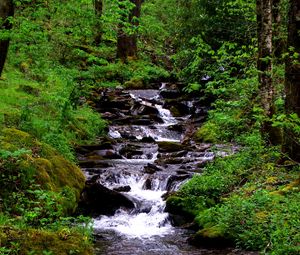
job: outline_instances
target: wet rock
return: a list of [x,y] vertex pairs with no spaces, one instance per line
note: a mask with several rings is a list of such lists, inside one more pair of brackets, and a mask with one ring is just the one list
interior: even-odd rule
[[136,112],[137,115],[149,115],[153,114],[154,115],[158,115],[159,113],[157,108],[153,106],[147,105],[142,105]]
[[128,186],[123,186],[114,188],[113,190],[119,192],[127,192],[131,191],[131,187],[127,185]]
[[190,107],[184,102],[180,102],[180,99],[179,101],[177,97],[176,99],[169,100],[168,99],[164,105],[164,108],[168,108],[174,117],[180,117],[188,115],[192,113],[192,107]]
[[184,130],[183,126],[180,124],[174,124],[176,125],[172,125],[168,127],[168,130],[174,131],[182,133]]
[[103,139],[100,144],[90,145],[84,145],[80,146],[75,149],[77,153],[86,154],[86,153],[91,152],[96,150],[100,150],[113,149],[113,144],[116,142],[108,138],[107,139]]
[[144,172],[149,174],[153,174],[158,171],[162,171],[163,169],[159,167],[154,164],[148,163],[147,166],[144,167]]
[[131,124],[136,125],[149,125],[153,124],[153,122],[150,118],[150,117],[145,118],[145,117],[143,118],[138,118],[131,120]]
[[96,150],[86,155],[88,157],[86,158],[94,159],[98,159],[99,157],[99,160],[104,159],[122,159],[122,156],[117,153],[116,151],[109,149],[107,150]]
[[174,175],[170,176],[167,183],[166,188],[168,191],[172,190],[173,187],[179,182],[181,182],[192,177],[191,176],[190,174],[184,174],[182,175]]
[[155,139],[153,137],[147,136],[148,137],[143,137],[141,140],[141,142],[146,143],[155,143]]
[[160,96],[164,98],[171,99],[179,98],[181,95],[180,91],[176,89],[164,89],[160,91]]
[[159,116],[154,114],[150,114],[149,117],[152,121],[159,123],[164,123],[163,119]]
[[152,186],[152,180],[149,178],[148,178],[143,185],[143,189],[146,190],[151,190]]
[[119,153],[129,159],[131,159],[135,156],[139,156],[143,155],[143,151],[139,150],[139,147],[130,145],[129,145],[127,146],[126,146],[119,151]]
[[96,216],[101,215],[113,215],[117,209],[122,208],[120,207],[130,209],[134,208],[134,203],[124,195],[116,191],[109,189],[97,182],[97,178],[96,177],[87,182],[81,196],[81,201],[79,204],[80,212],[86,215]]
[[88,160],[83,160],[79,161],[79,166],[83,168],[91,168],[96,166],[97,162]]
[[172,152],[181,151],[185,149],[186,148],[185,145],[181,144],[182,143],[171,142],[167,142],[163,141],[165,142],[158,142],[159,150],[159,152]]

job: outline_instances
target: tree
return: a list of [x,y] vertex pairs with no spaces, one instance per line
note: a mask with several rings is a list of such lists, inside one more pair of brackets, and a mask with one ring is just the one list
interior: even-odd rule
[[259,74],[258,76],[259,80],[260,102],[264,113],[265,119],[262,124],[262,128],[261,130],[263,135],[270,135],[271,128],[271,124],[269,120],[273,114],[273,108],[274,90],[272,82],[272,17],[272,0],[256,0],[257,16],[257,26],[258,48],[258,52],[257,67]]
[[[300,50],[300,33],[299,35],[300,27],[300,2],[297,0],[290,0],[289,18],[288,29],[288,47],[291,54],[291,57],[287,59],[286,66],[285,92],[286,94],[286,111],[288,114],[292,113],[296,113],[300,118],[300,56],[299,58]],[[296,136],[292,130],[285,130],[285,150],[289,155],[293,159],[300,162],[300,147],[299,138],[297,141]]]
[[96,31],[95,41],[96,45],[99,45],[102,39],[102,31],[101,24],[100,20],[103,12],[103,0],[94,0],[94,4],[95,14],[97,20],[96,25],[97,25],[96,29],[97,33]]
[[[2,30],[9,30],[11,27],[11,23],[8,18],[12,16],[13,16],[14,12],[13,4],[12,0],[1,0],[0,3],[0,29]],[[0,76],[1,76],[4,65],[6,58],[8,50],[9,44],[9,39],[5,38],[6,37],[5,35],[4,39],[0,39]]]
[[[134,31],[129,34],[124,30],[124,25],[120,24],[119,31],[118,29],[117,46],[117,57],[121,59],[122,61],[126,61],[128,57],[136,58],[137,56],[137,33]],[[134,5],[132,9],[129,14],[129,22],[132,26],[134,30],[139,26],[139,18],[141,14],[141,7],[143,0],[130,0],[130,2]],[[120,3],[120,9],[125,8],[125,7],[121,5],[125,3],[121,0]],[[124,14],[122,22],[126,22],[126,17],[124,17],[125,15]]]

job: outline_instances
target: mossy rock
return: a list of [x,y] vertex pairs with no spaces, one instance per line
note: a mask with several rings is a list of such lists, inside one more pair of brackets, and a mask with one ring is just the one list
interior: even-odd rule
[[171,196],[166,200],[166,208],[165,210],[169,213],[175,215],[179,215],[183,217],[186,221],[192,221],[194,218],[194,213],[190,211],[188,207],[186,206],[186,202],[184,198],[179,197],[175,195]]
[[233,245],[232,241],[225,237],[224,232],[224,230],[219,226],[211,226],[200,230],[195,234],[189,238],[188,242],[193,245],[201,247],[218,248],[228,247]]
[[128,89],[143,89],[145,86],[143,80],[139,78],[132,78],[131,80],[124,83],[124,86]]
[[187,147],[186,146],[180,143],[172,142],[162,141],[164,142],[158,142],[159,150],[161,152],[174,152],[183,150]]
[[215,124],[208,122],[203,125],[195,132],[194,136],[194,140],[196,141],[210,143],[216,143],[218,139],[218,134],[217,136],[218,131],[217,127]]
[[[9,151],[16,151],[20,149],[25,149],[31,151],[31,155],[24,155],[13,167],[24,174],[24,176],[28,179],[33,177],[35,183],[40,185],[42,189],[58,192],[63,192],[65,198],[69,199],[70,203],[61,203],[67,207],[63,208],[65,212],[71,212],[75,210],[80,197],[81,192],[85,185],[85,178],[81,170],[73,163],[67,160],[63,157],[54,149],[48,145],[40,142],[27,133],[19,130],[7,128],[2,131],[0,138],[0,145],[2,149]],[[5,186],[1,188],[5,191]],[[64,192],[63,191],[69,190],[68,192]]]
[[72,254],[83,255],[87,255],[94,254],[93,251],[92,245],[87,236],[81,233],[77,229],[62,228],[56,231],[32,229],[21,230],[13,227],[4,226],[0,226],[1,233],[0,236],[0,241],[1,247],[5,247],[13,250],[17,247],[21,247],[17,254],[22,255],[32,254],[35,255],[40,255],[45,254],[46,251],[52,254],[67,255]]
[[171,114],[173,115],[171,116],[177,117],[181,117],[183,115],[180,110],[181,109],[176,108],[178,107],[172,106],[170,109]]

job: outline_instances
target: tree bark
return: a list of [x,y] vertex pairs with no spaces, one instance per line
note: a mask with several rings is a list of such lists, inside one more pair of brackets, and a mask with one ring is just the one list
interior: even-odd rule
[[102,39],[102,31],[101,22],[100,20],[102,16],[103,10],[103,0],[94,0],[94,5],[96,20],[97,18],[96,25],[96,31],[95,40],[95,44],[98,45],[101,43]]
[[[296,113],[300,118],[300,59],[299,54],[296,58],[294,56],[287,59],[286,66],[285,90],[286,94],[286,111],[288,114],[292,113]],[[299,0],[290,0],[289,18],[288,29],[288,48],[294,52],[300,54],[300,37],[299,33],[300,29],[300,4]],[[293,159],[300,162],[300,147],[299,136],[298,139],[292,130],[285,130],[285,150],[289,155]],[[294,55],[293,53],[290,55]]]
[[[4,29],[6,30],[11,29],[11,24],[8,19],[9,17],[13,16],[14,12],[13,4],[12,0],[1,0],[0,3],[0,29]],[[6,40],[0,40],[0,78],[2,73],[4,66],[4,65],[7,55],[9,44],[9,39],[4,39]]]
[[280,58],[284,50],[285,44],[282,33],[283,33],[282,28],[283,27],[282,20],[281,6],[282,2],[281,0],[273,0],[273,7],[272,11],[273,21],[273,49],[274,55],[276,58]]
[[[137,57],[137,34],[135,33],[128,35],[123,31],[123,27],[121,25],[118,32],[117,45],[117,58],[119,58],[123,61],[126,62],[128,58],[128,57],[135,58]],[[130,0],[135,6],[132,10],[129,16],[129,23],[135,28],[139,26],[139,22],[138,18],[140,17],[141,13],[141,7],[143,0]]]
[[270,136],[272,127],[271,126],[270,119],[273,114],[273,106],[274,90],[272,82],[272,23],[272,0],[257,0],[257,23],[258,45],[258,55],[257,66],[259,74],[258,76],[259,80],[260,101],[264,114],[266,120],[263,122],[261,131],[263,135]]

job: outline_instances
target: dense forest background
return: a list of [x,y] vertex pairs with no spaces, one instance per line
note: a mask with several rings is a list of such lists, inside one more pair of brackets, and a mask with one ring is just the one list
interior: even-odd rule
[[207,120],[194,134],[194,139],[200,142],[216,143],[236,143],[240,148],[239,152],[227,158],[221,158],[208,165],[201,176],[196,176],[181,188],[178,193],[168,198],[167,205],[170,211],[179,212],[196,221],[199,230],[191,241],[200,245],[208,240],[226,240],[241,248],[260,251],[265,254],[300,254],[299,192],[300,132],[300,73],[299,2],[295,0],[200,0],[93,0],[1,0],[0,5],[0,129],[0,254],[92,254],[92,234],[88,217],[68,217],[75,211],[85,179],[76,164],[74,148],[81,144],[95,142],[97,136],[106,134],[106,124],[93,109],[99,87],[151,88],[151,83],[165,81],[180,82],[184,84],[184,93],[196,94],[210,109]]

